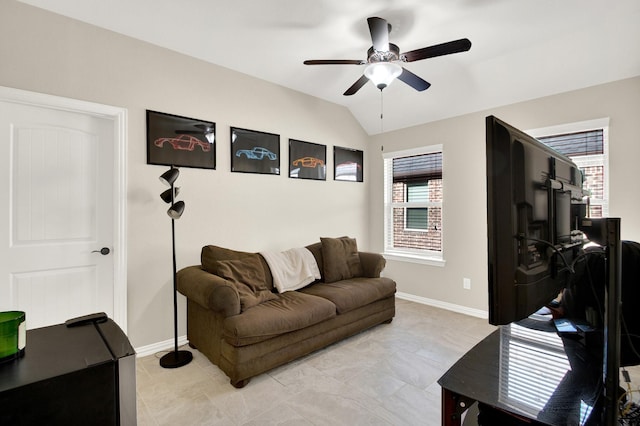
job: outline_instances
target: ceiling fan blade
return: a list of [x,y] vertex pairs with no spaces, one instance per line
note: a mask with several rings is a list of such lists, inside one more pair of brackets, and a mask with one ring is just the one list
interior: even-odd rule
[[440,56],[456,53],[467,51],[471,48],[471,43],[467,38],[462,39],[418,49],[404,53],[401,56],[405,62],[410,62]]
[[402,72],[397,78],[412,87],[418,91],[423,91],[429,88],[431,84],[415,74],[404,68]]
[[361,65],[366,64],[366,61],[362,60],[305,60],[304,63],[306,65]]
[[377,51],[388,52],[389,50],[389,29],[390,27],[386,20],[381,18],[375,17],[371,17],[367,19],[373,44],[373,48]]
[[345,91],[343,95],[346,96],[350,96],[354,94],[364,86],[369,80],[365,75],[362,75],[350,88]]

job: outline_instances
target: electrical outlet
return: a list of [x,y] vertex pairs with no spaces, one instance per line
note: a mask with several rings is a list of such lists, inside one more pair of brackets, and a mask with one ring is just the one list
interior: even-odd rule
[[466,289],[471,289],[471,280],[468,278],[463,278],[463,288]]

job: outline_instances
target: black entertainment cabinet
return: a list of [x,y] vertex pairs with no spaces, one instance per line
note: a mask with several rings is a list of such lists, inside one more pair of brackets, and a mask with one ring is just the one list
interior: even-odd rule
[[[593,357],[581,343],[575,340],[563,338],[551,330],[545,331],[530,329],[512,324],[500,327],[468,352],[438,380],[442,390],[442,425],[460,425],[463,412],[473,406],[466,416],[471,416],[481,411],[482,418],[477,424],[474,418],[465,419],[465,425],[489,425],[504,426],[516,424],[543,425],[602,425],[596,419],[601,411],[599,398],[602,388],[600,357]],[[472,404],[482,405],[482,411]]]
[[135,351],[122,331],[111,319],[68,327],[64,324],[27,330],[27,342],[24,357],[0,364],[0,425],[136,425]]
[[[553,331],[521,330],[514,324],[502,326],[469,351],[448,370],[438,381],[442,388],[442,425],[460,425],[463,413],[476,402],[496,413],[508,414],[508,424],[501,420],[501,424],[565,425],[570,416],[579,420],[576,424],[604,426],[618,425],[618,396],[620,367],[621,257],[620,218],[583,219],[579,227],[592,240],[606,249],[606,268],[603,336],[599,356],[593,356],[593,349],[574,339],[562,338]],[[545,365],[559,380],[545,380],[544,366],[537,372],[534,365],[546,356]]]

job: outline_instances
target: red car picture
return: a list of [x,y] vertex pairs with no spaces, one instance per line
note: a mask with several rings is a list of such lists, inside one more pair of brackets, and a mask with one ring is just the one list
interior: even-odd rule
[[158,147],[162,148],[166,142],[167,143],[170,144],[174,150],[194,151],[197,145],[202,149],[203,152],[209,152],[211,149],[211,144],[203,141],[195,137],[185,134],[181,134],[174,138],[159,138],[154,141],[154,144]]

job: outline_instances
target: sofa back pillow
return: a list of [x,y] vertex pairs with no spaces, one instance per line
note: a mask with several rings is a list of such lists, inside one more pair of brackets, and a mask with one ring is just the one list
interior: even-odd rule
[[242,259],[218,261],[214,262],[217,275],[232,283],[238,292],[240,300],[241,312],[266,301],[275,299],[278,297],[268,289],[265,282],[264,270],[257,256],[247,256]]
[[274,287],[271,272],[265,260],[257,253],[243,252],[212,245],[207,245],[202,248],[201,255],[201,263],[204,270],[215,275],[219,275],[217,261],[236,260],[240,260],[249,257],[254,257],[259,261],[263,269],[266,287],[271,291]]
[[321,237],[323,265],[323,277],[325,282],[329,283],[357,277],[361,277],[363,273],[358,252],[357,243],[355,239],[347,237],[333,238],[329,238]]

